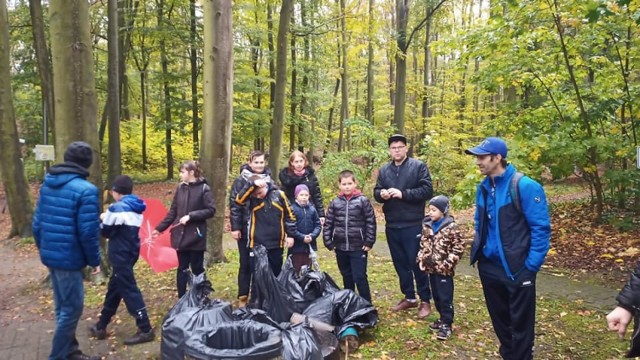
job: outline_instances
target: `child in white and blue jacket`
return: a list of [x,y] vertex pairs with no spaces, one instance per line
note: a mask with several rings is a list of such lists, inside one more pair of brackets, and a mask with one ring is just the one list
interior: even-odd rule
[[321,229],[321,224],[319,215],[314,205],[310,203],[310,192],[308,187],[304,184],[300,184],[295,187],[294,195],[296,200],[292,203],[292,209],[296,219],[296,230],[294,238],[294,245],[289,249],[288,253],[291,258],[296,273],[300,272],[303,265],[311,266],[310,252],[310,248],[317,252],[317,244],[316,240],[320,233]]

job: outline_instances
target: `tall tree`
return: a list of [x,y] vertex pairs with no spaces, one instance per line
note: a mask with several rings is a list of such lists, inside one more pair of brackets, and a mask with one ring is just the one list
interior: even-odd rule
[[[65,0],[51,0],[49,14],[54,93],[56,103],[54,126],[56,157],[61,161],[67,145],[76,140],[83,140],[91,145],[94,151],[94,160],[90,169],[90,179],[100,190],[102,186],[102,173],[99,149],[97,122],[97,105],[92,46],[89,25],[88,3],[83,1]],[[102,253],[106,255],[106,240],[102,237],[101,242]],[[109,268],[107,258],[103,257],[103,268]]]
[[9,238],[17,235],[24,237],[32,236],[31,224],[33,215],[32,204],[28,183],[25,176],[21,155],[12,96],[9,35],[7,6],[6,1],[2,0],[0,4],[0,151],[3,155],[0,159],[0,173],[4,187],[11,219],[11,229],[9,233]]
[[113,179],[122,173],[122,169],[120,135],[120,89],[119,82],[120,78],[119,63],[119,31],[118,0],[108,0],[108,94],[110,106],[106,109],[108,112],[109,134],[108,157],[108,163],[107,184],[111,184]]
[[367,36],[368,48],[367,73],[367,86],[366,109],[366,113],[365,117],[369,120],[372,125],[374,125],[374,109],[373,105],[374,89],[374,80],[373,61],[374,57],[373,40],[375,36],[374,31],[374,8],[375,0],[369,0],[368,17],[368,32]]
[[197,86],[198,76],[197,53],[197,45],[196,8],[196,4],[195,0],[189,0],[190,8],[190,47],[189,56],[191,72],[191,102],[192,124],[192,135],[194,154],[194,158],[199,152],[199,129],[200,131],[198,104],[198,93]]
[[393,120],[398,132],[404,133],[405,129],[406,82],[406,65],[407,51],[410,45],[412,39],[416,32],[423,28],[434,13],[446,0],[441,0],[428,12],[423,20],[412,30],[410,34],[407,34],[407,29],[410,6],[410,0],[396,0],[396,36],[397,48],[395,58],[396,63],[395,80],[394,118]]
[[[52,77],[50,54],[46,39],[42,5],[40,0],[29,0],[29,7],[36,58],[38,65],[38,70],[40,78],[41,92],[44,106],[43,111],[43,115],[45,122],[43,133],[48,134],[49,130],[54,127],[50,125],[55,117],[54,99]],[[44,140],[48,143],[47,135]]]
[[288,36],[293,5],[293,0],[283,0],[281,6],[279,24],[277,39],[277,53],[276,66],[275,93],[273,117],[271,132],[269,165],[274,174],[278,174],[280,163],[280,159],[282,151],[285,111],[285,93],[287,82],[287,36]]
[[171,91],[170,92],[168,61],[166,41],[166,33],[163,31],[165,27],[165,19],[164,21],[165,11],[164,6],[166,1],[162,0],[157,0],[157,17],[158,26],[161,30],[161,37],[159,42],[160,50],[162,75],[163,102],[162,107],[165,131],[165,146],[167,162],[167,179],[173,179],[174,173],[174,161],[172,143],[172,130],[173,126],[172,121]]
[[340,52],[342,60],[341,76],[342,78],[341,83],[341,100],[340,123],[338,146],[338,151],[341,152],[344,146],[344,126],[349,117],[348,76],[347,44],[346,25],[345,2],[344,0],[339,0],[340,14]]
[[55,144],[57,159],[62,161],[62,156],[68,144],[76,140],[84,140],[94,148],[94,161],[90,169],[92,182],[102,188],[101,170],[97,126],[97,105],[92,46],[89,24],[88,2],[69,0],[52,0],[49,9],[49,18],[54,89],[56,108],[54,124]]
[[205,0],[203,3],[204,17],[204,103],[201,163],[206,174],[211,182],[217,210],[215,217],[209,221],[212,229],[207,238],[209,253],[208,264],[221,261],[226,261],[222,245],[222,238],[224,231],[225,208],[227,200],[226,192],[231,150],[232,109],[233,101],[233,48],[231,2],[224,0]]

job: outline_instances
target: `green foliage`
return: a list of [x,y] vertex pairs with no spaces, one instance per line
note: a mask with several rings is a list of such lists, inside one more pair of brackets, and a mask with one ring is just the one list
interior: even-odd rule
[[[359,189],[367,196],[373,200],[373,189],[376,180],[375,173],[388,159],[388,155],[387,140],[388,136],[375,131],[371,124],[367,120],[355,118],[345,122],[345,126],[350,127],[353,135],[350,141],[351,150],[340,152],[332,152],[327,154],[323,160],[322,165],[322,170],[318,172],[318,176],[325,199],[331,199],[338,191],[338,176],[341,171],[346,170],[352,170],[356,176]],[[372,147],[372,143],[377,145]]]

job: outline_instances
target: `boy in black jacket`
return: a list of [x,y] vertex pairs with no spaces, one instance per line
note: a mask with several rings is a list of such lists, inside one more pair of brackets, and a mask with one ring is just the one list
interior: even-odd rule
[[155,335],[150,323],[144,301],[134,276],[133,268],[139,257],[140,247],[139,229],[142,222],[142,212],[146,209],[146,205],[137,195],[132,195],[133,183],[132,179],[125,175],[120,175],[114,179],[112,187],[112,195],[116,202],[110,206],[108,210],[100,216],[102,221],[101,228],[101,234],[109,239],[108,255],[113,269],[109,282],[102,310],[98,322],[89,329],[91,334],[98,339],[105,339],[107,335],[106,328],[119,307],[120,301],[124,300],[127,310],[136,320],[138,331],[135,335],[123,341],[127,346],[152,341]]
[[[291,248],[294,243],[293,238],[296,232],[296,219],[289,202],[283,191],[279,190],[270,182],[266,181],[258,176],[254,175],[249,178],[246,184],[236,197],[236,204],[241,205],[249,204],[248,247],[251,251],[250,256],[253,257],[253,248],[257,245],[263,245],[267,250],[269,264],[273,273],[276,277],[280,274],[283,262],[282,258],[284,246]],[[251,267],[254,268],[253,260]]]
[[329,205],[326,216],[323,234],[325,246],[331,251],[335,250],[337,263],[343,278],[344,288],[353,290],[357,287],[360,296],[370,302],[372,301],[367,275],[367,257],[376,240],[376,222],[374,210],[368,198],[363,195],[357,188],[356,180],[352,171],[344,170],[339,175],[339,185],[340,193]]

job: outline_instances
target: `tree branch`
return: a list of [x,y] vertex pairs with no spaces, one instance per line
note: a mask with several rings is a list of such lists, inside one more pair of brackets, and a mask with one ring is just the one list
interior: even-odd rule
[[432,16],[439,7],[444,4],[446,0],[440,0],[440,1],[425,17],[412,31],[408,39],[405,44],[404,48],[400,49],[405,55],[407,53],[406,52],[410,44],[412,39],[416,32],[422,29],[426,24],[426,23]]

